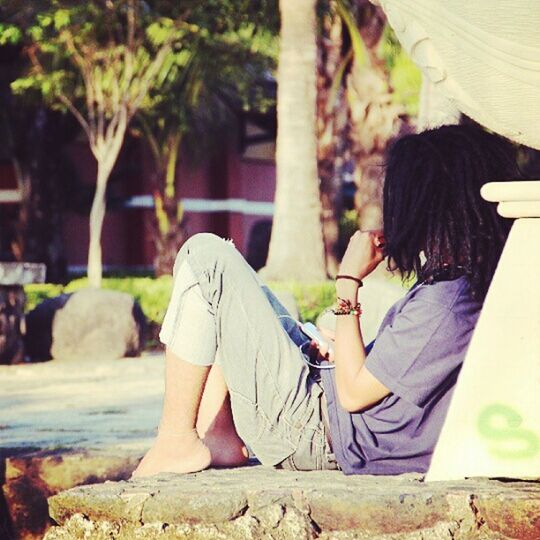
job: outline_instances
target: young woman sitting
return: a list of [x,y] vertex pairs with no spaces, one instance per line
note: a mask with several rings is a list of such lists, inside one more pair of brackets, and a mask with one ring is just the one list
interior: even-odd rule
[[[163,472],[187,473],[213,467],[233,467],[247,463],[247,445],[263,465],[299,470],[340,469],[347,474],[397,474],[411,471],[426,472],[441,429],[464,357],[511,224],[497,214],[495,206],[481,199],[480,188],[487,181],[516,178],[515,156],[507,142],[474,126],[447,126],[398,139],[389,152],[384,188],[384,233],[355,232],[343,258],[336,283],[338,306],[332,357],[318,368],[305,363],[305,335],[232,245],[211,234],[197,234],[185,243],[178,254],[174,271],[174,288],[161,333],[166,349],[166,378],[164,408],[156,440],[132,476],[141,477]],[[417,279],[416,285],[386,314],[374,343],[365,346],[362,336],[361,281],[386,258],[390,268]]]

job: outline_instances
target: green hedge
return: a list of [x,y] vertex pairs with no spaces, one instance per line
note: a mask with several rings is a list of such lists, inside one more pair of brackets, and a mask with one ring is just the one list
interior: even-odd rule
[[315,322],[319,314],[327,308],[334,304],[336,298],[334,281],[328,281],[310,284],[290,282],[274,282],[268,283],[271,289],[277,291],[288,291],[294,296],[299,310],[300,316],[303,321]]
[[[148,320],[156,325],[160,325],[163,320],[172,289],[172,276],[164,276],[159,278],[140,277],[107,278],[103,279],[103,288],[125,292],[131,294],[139,303]],[[290,291],[296,299],[301,317],[305,321],[314,321],[318,315],[335,301],[335,289],[332,281],[313,284],[304,284],[288,282],[271,283],[270,287],[275,290]],[[27,311],[31,310],[43,300],[49,298],[79,290],[88,286],[87,278],[81,278],[72,281],[65,286],[53,284],[36,284],[25,286],[27,297]]]

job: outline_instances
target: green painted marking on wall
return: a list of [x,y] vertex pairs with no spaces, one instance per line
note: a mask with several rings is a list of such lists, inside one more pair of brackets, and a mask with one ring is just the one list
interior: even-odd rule
[[489,450],[491,454],[500,459],[531,459],[540,453],[540,436],[532,430],[522,427],[523,419],[519,412],[510,406],[498,403],[494,403],[482,409],[477,420],[477,430],[489,443]]

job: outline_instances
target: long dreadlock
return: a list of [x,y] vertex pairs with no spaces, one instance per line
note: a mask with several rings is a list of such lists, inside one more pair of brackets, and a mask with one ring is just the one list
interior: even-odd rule
[[[509,142],[474,125],[451,125],[406,136],[396,141],[389,149],[384,188],[384,230],[389,267],[398,270],[406,277],[414,273],[422,280],[442,272],[451,279],[460,275],[468,275],[473,297],[483,300],[493,276],[512,222],[499,216],[495,205],[482,200],[479,189],[485,182],[515,179],[519,177],[515,150]],[[425,256],[425,263],[420,258],[421,251]]]

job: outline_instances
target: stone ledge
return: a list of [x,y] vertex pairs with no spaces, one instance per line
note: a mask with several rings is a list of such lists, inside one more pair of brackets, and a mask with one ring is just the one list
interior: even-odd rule
[[141,452],[114,450],[89,450],[73,448],[61,448],[46,450],[26,448],[0,448],[0,539],[9,538],[29,540],[41,539],[50,525],[48,515],[47,498],[69,488],[80,485],[128,478],[141,457]]
[[533,482],[507,482],[483,479],[449,482],[424,483],[418,475],[391,477],[360,476],[347,477],[338,472],[288,472],[255,466],[225,471],[211,470],[189,475],[162,475],[156,478],[125,482],[109,482],[99,485],[77,487],[49,498],[49,513],[59,526],[51,528],[45,538],[51,540],[74,538],[96,539],[101,538],[123,539],[134,538],[239,538],[320,538],[421,539],[509,538],[540,539],[540,484]]

